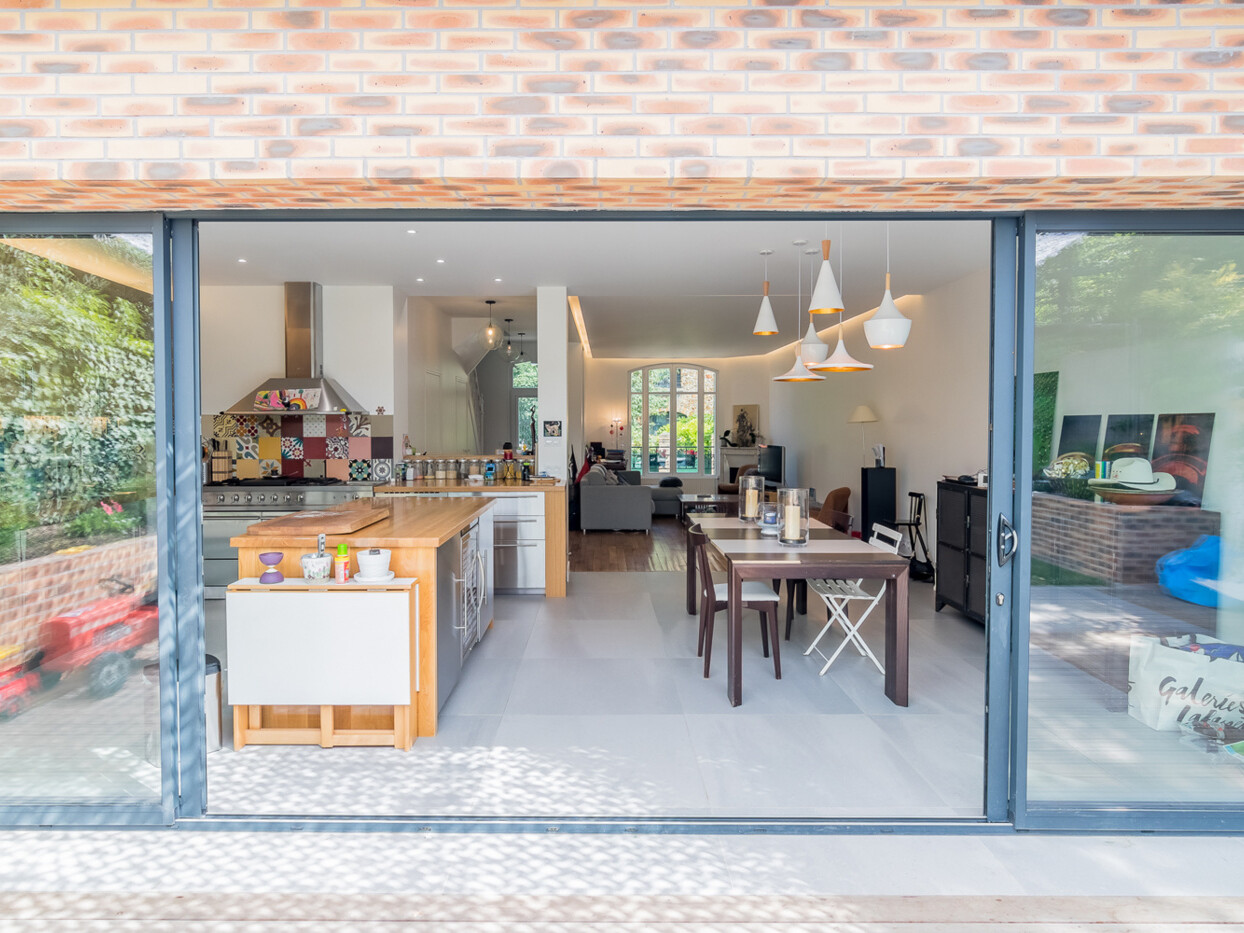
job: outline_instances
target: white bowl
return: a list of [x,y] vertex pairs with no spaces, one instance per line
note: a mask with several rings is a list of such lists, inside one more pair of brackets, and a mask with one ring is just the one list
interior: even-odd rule
[[320,555],[309,553],[301,556],[301,563],[304,579],[311,580],[317,580],[328,579],[332,566],[333,556],[329,554]]
[[358,575],[373,580],[388,575],[391,553],[390,549],[372,548],[357,551],[356,556],[358,563]]

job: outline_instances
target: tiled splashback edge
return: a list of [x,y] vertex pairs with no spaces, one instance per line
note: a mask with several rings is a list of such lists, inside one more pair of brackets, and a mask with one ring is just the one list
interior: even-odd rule
[[205,437],[213,439],[232,456],[238,478],[278,475],[292,478],[325,476],[346,481],[387,481],[393,478],[393,417],[389,415],[367,415],[277,414],[247,415],[220,414],[203,416],[202,430]]

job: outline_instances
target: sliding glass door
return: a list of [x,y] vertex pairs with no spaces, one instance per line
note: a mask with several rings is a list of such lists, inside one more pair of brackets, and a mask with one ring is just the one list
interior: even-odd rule
[[161,635],[172,628],[171,604],[160,584],[167,564],[162,551],[166,475],[163,458],[167,433],[161,421],[165,388],[162,247],[158,221],[143,215],[101,223],[15,219],[0,228],[0,812],[2,822],[103,822],[166,821],[171,815],[171,724],[171,705],[162,730],[161,696],[172,696],[172,674],[161,662]]
[[1027,592],[1026,729],[1021,731],[1018,822],[1030,825],[1066,825],[1072,814],[1098,810],[1104,824],[1146,811],[1150,826],[1210,820],[1209,825],[1239,825],[1244,804],[1244,562],[1244,232],[1174,218],[1158,229],[1082,218],[1080,223],[1037,217],[1029,236],[1031,370],[1023,386],[1031,400],[1031,445],[1017,477],[1029,512],[1028,547],[1021,570]]

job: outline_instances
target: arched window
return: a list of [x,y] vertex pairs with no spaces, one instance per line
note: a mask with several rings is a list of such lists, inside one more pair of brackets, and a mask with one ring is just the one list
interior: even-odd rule
[[671,363],[653,365],[631,371],[629,379],[629,418],[631,426],[630,467],[648,474],[715,475],[717,467],[715,426],[716,422],[717,372],[695,365]]

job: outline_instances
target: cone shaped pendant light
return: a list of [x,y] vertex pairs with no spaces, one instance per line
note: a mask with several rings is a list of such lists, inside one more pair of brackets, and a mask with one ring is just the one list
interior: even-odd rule
[[822,244],[822,261],[819,274],[812,292],[809,313],[816,314],[840,312],[844,310],[844,306],[840,291],[829,262],[829,256],[831,243],[830,239],[823,239]]
[[[795,359],[793,367],[781,376],[774,377],[773,382],[801,382],[824,381],[824,377],[812,372],[806,366],[802,355],[803,343],[796,341],[795,346]],[[802,301],[801,284],[801,258],[800,256],[797,274],[798,286],[798,294],[796,308],[796,322],[795,333],[798,334],[798,323]],[[796,247],[801,247],[806,244],[806,241],[795,241]]]
[[[829,348],[821,339],[816,329],[815,324],[810,315],[809,325],[801,343],[801,357],[805,365],[810,365],[824,361],[829,353]],[[812,285],[811,277],[813,273],[814,263],[810,260],[810,289]],[[804,252],[809,255],[815,255],[816,250],[809,250]]]
[[768,280],[767,266],[768,256],[772,254],[772,250],[766,249],[761,251],[761,255],[765,257],[765,279],[763,289],[763,296],[753,331],[753,335],[762,336],[775,335],[779,333],[769,296],[769,290],[770,284]]
[[911,320],[902,315],[893,300],[890,288],[889,224],[887,221],[886,234],[887,260],[886,267],[885,291],[881,304],[864,326],[865,333],[870,347],[877,349],[889,349],[904,347],[911,328]]
[[[838,342],[833,352],[827,359],[810,367],[815,373],[834,372],[850,372],[867,371],[873,369],[873,364],[861,362],[853,358],[846,349],[843,337],[843,330],[842,311],[839,311],[838,334]],[[840,265],[840,278],[842,278],[843,249],[840,245],[839,261]]]

